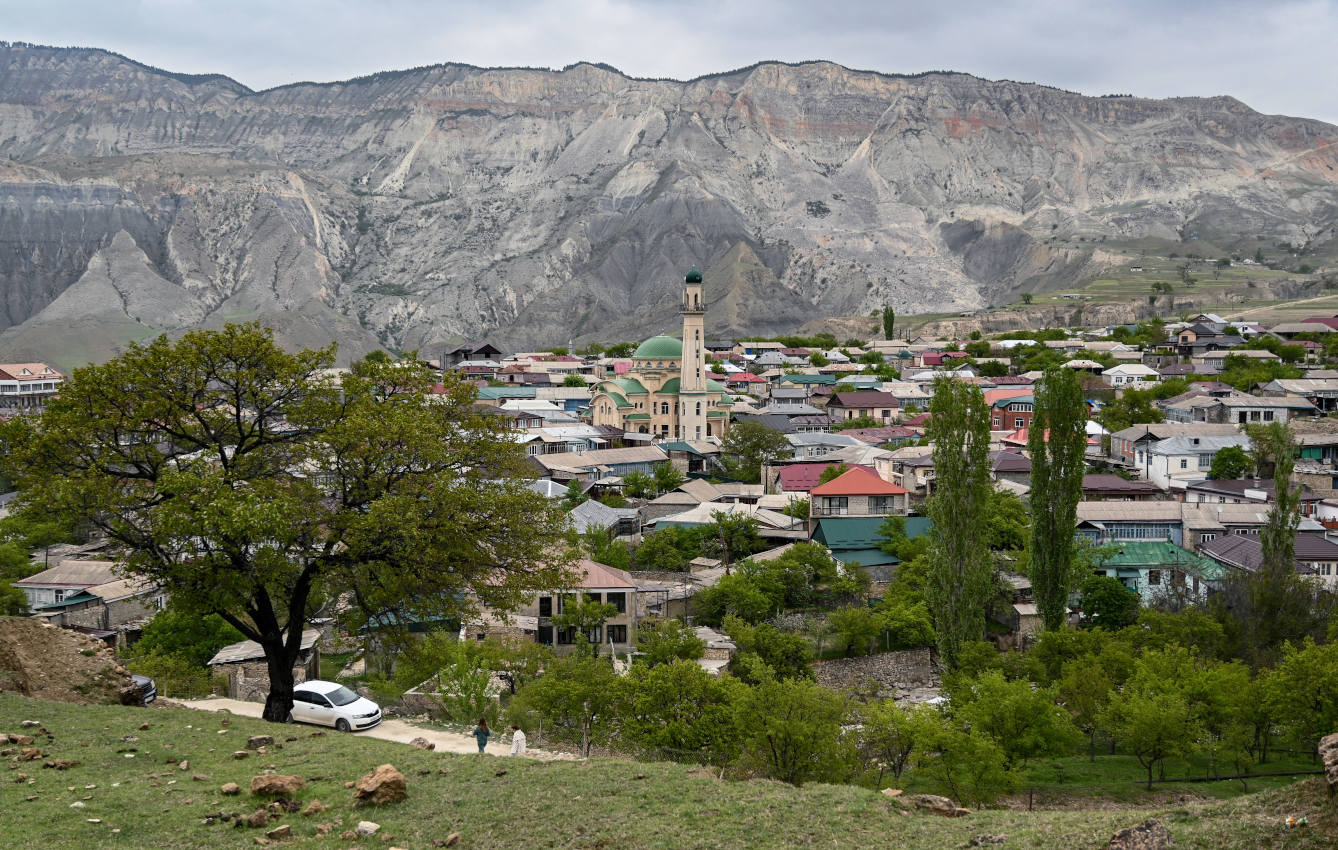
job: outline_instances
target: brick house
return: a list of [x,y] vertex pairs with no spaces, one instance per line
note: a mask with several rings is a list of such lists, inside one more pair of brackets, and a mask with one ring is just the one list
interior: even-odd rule
[[886,481],[869,469],[856,466],[835,478],[810,490],[810,523],[820,518],[844,516],[857,517],[878,517],[907,514],[909,493],[906,489]]

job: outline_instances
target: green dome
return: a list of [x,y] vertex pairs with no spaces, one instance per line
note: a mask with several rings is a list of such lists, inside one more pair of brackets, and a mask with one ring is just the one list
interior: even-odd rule
[[644,341],[635,351],[632,357],[640,359],[682,359],[682,344],[680,340],[664,335],[660,335]]
[[691,284],[695,283],[698,284],[702,283],[702,273],[698,268],[694,266],[687,273],[685,277],[685,283]]

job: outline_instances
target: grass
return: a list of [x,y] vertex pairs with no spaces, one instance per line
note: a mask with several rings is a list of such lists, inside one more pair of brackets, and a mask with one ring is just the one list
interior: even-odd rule
[[[182,709],[71,706],[0,694],[0,727],[15,732],[21,719],[39,719],[55,739],[39,738],[44,758],[79,760],[79,765],[65,771],[41,768],[42,761],[11,763],[0,793],[0,833],[7,848],[242,848],[263,831],[204,823],[206,813],[254,811],[258,802],[249,796],[223,797],[217,789],[230,780],[244,786],[267,766],[309,779],[300,801],[321,800],[329,809],[319,816],[282,815],[294,834],[279,846],[298,848],[349,847],[336,836],[365,819],[382,824],[381,835],[354,845],[422,848],[460,831],[462,848],[665,848],[906,846],[920,848],[959,848],[981,833],[1007,834],[1009,846],[1065,849],[1101,846],[1118,829],[1156,816],[1169,826],[1178,848],[1332,847],[1335,827],[1334,806],[1316,780],[1223,801],[1201,801],[1186,792],[1154,805],[1026,811],[995,809],[952,820],[909,814],[886,797],[861,788],[817,785],[795,788],[769,781],[723,782],[682,765],[603,759],[578,762],[543,762],[427,752],[384,741],[331,732],[315,737],[309,727],[278,727],[259,721]],[[409,777],[409,799],[391,806],[355,809],[344,783],[387,761]],[[274,734],[283,749],[234,761],[248,734]],[[1308,816],[1310,828],[1286,829],[1287,815]],[[335,825],[329,838],[316,836],[317,822]],[[167,759],[190,759],[184,771]]]

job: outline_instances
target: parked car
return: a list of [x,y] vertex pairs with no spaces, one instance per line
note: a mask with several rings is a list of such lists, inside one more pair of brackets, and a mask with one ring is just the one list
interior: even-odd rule
[[138,691],[140,698],[140,704],[146,706],[154,702],[157,696],[156,683],[151,677],[131,673],[131,677]]
[[290,717],[291,721],[333,726],[340,731],[350,731],[366,729],[378,725],[382,719],[381,710],[377,704],[340,684],[321,680],[309,680],[296,685],[293,696],[293,705]]

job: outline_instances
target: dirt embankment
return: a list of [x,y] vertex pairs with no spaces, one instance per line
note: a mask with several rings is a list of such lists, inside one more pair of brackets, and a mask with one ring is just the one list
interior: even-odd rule
[[0,618],[0,689],[44,700],[84,704],[134,704],[138,696],[130,676],[119,663],[111,650],[98,640],[33,619],[15,618]]

